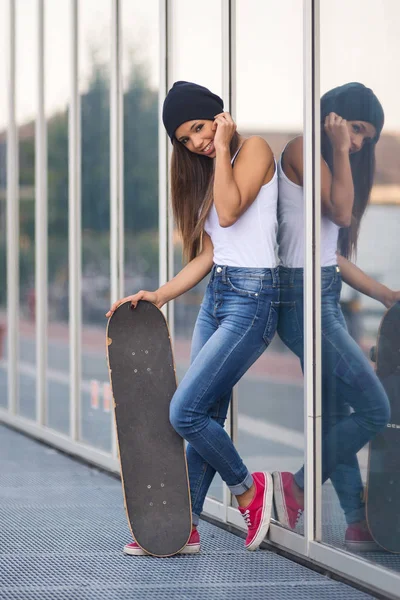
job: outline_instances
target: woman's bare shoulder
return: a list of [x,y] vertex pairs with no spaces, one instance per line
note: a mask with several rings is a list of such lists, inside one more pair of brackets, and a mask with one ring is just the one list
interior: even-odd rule
[[274,156],[270,146],[266,140],[262,137],[258,135],[254,135],[247,138],[243,141],[242,146],[240,153],[241,154],[249,156],[254,155],[260,156],[260,154],[266,159],[270,162],[274,160]]
[[285,160],[291,162],[296,162],[296,159],[302,159],[303,151],[303,136],[297,136],[288,142],[284,150]]

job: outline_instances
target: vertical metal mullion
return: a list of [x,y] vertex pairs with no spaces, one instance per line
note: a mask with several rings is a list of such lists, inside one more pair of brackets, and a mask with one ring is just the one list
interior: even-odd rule
[[222,85],[222,96],[228,111],[236,120],[236,4],[236,0],[222,0],[222,10],[221,14],[222,18],[222,76],[223,80]]
[[322,537],[322,447],[322,400],[321,395],[322,391],[321,380],[321,341],[322,337],[321,324],[321,239],[320,235],[321,227],[321,174],[320,167],[321,163],[320,98],[320,0],[314,0],[313,23],[313,44],[314,48],[313,89],[314,96],[313,125],[314,134],[313,138],[314,152],[314,176],[313,181],[314,211],[314,307],[314,408],[315,423],[314,428],[314,466],[315,508],[314,513],[315,535],[315,541],[320,541]]
[[[229,19],[228,23],[229,27],[229,75],[230,79],[229,102],[229,110],[235,122],[237,118],[237,99],[236,76],[236,53],[237,49],[236,30],[236,0],[229,0]],[[235,386],[233,390],[230,413],[231,431],[231,436],[235,444],[237,443],[238,435],[238,413],[239,407],[238,403],[239,397],[238,386]]]
[[124,157],[124,93],[122,77],[123,51],[123,42],[121,22],[122,18],[122,11],[121,6],[122,0],[118,0],[118,5],[116,27],[117,60],[118,86],[117,102],[118,116],[118,193],[119,202],[118,229],[120,233],[118,247],[119,285],[119,297],[125,296],[125,245],[124,212],[124,166],[125,162]]
[[19,222],[19,193],[18,189],[19,173],[18,146],[18,134],[16,122],[16,25],[15,0],[9,0],[9,15],[8,30],[9,34],[8,59],[8,114],[7,141],[7,270],[7,321],[8,333],[7,337],[8,349],[8,409],[11,414],[16,414],[18,403],[18,373],[19,351]]
[[221,31],[222,45],[222,54],[221,58],[222,62],[222,97],[224,101],[224,109],[233,115],[232,106],[232,98],[231,71],[232,67],[231,62],[231,48],[233,40],[231,38],[232,31],[231,16],[232,4],[231,0],[221,0],[221,23],[222,27]]
[[47,139],[45,111],[44,34],[44,0],[38,0],[37,5],[38,26],[37,31],[38,57],[38,82],[37,111],[35,137],[35,294],[36,302],[35,306],[36,322],[36,420],[39,425],[44,425],[46,421],[47,397],[46,375],[47,365],[47,335],[48,293],[47,270],[48,241],[47,194]]
[[[167,280],[171,279],[174,275],[174,222],[172,210],[172,205],[169,199],[170,190],[169,185],[168,168],[170,163],[172,152],[172,145],[169,141],[164,130],[162,136],[166,139],[167,149],[167,163],[166,161],[167,176],[166,180],[167,184],[167,200],[166,204],[167,220]],[[172,42],[173,34],[173,5],[172,0],[166,0],[166,87],[164,96],[161,96],[160,101],[164,100],[165,95],[172,84],[171,76],[173,72],[172,66],[173,62],[173,46]],[[174,317],[175,313],[175,301],[169,301],[167,308],[167,315],[171,338],[174,339],[175,325]]]
[[303,56],[304,66],[304,135],[303,139],[304,149],[304,182],[303,186],[304,202],[305,242],[304,273],[304,415],[305,451],[305,507],[304,530],[307,544],[314,539],[314,401],[313,378],[313,304],[314,300],[313,291],[313,250],[312,246],[313,226],[313,199],[312,195],[313,175],[313,70],[313,37],[312,16],[313,0],[304,0],[304,24]]
[[320,512],[321,470],[320,453],[320,398],[321,388],[320,384],[321,362],[320,346],[321,334],[320,310],[320,145],[319,106],[319,33],[316,29],[319,16],[319,0],[304,0],[304,112],[304,193],[305,215],[304,324],[304,395],[305,399],[304,424],[306,445],[305,452],[305,536],[307,544],[320,536],[321,517]]
[[[224,110],[231,113],[235,120],[235,100],[234,96],[236,91],[233,86],[233,76],[232,72],[235,67],[235,58],[234,54],[235,48],[235,10],[236,4],[235,0],[221,0],[221,22],[222,28],[221,32],[222,44],[222,97],[224,101]],[[235,443],[237,437],[238,389],[236,385],[232,391],[232,397],[226,420],[225,429]],[[232,502],[232,495],[227,485],[223,482],[223,500],[225,519],[226,521],[228,517],[228,509]]]
[[119,0],[112,0],[111,31],[111,58],[110,81],[110,265],[111,287],[111,300],[114,301],[124,295],[123,284],[123,254],[124,242],[123,219],[123,204],[121,196],[121,178],[123,174],[121,167],[123,157],[121,153],[121,92],[122,88],[121,77],[120,48],[120,5]]
[[71,4],[70,40],[71,44],[70,86],[69,135],[69,329],[70,351],[70,379],[71,383],[70,396],[70,435],[73,440],[78,440],[80,436],[80,405],[81,371],[81,159],[80,143],[81,139],[80,112],[80,101],[78,85],[78,0],[70,0]]
[[[159,41],[160,45],[159,54],[159,88],[158,111],[159,116],[158,121],[159,125],[158,136],[158,199],[159,247],[159,286],[163,285],[168,279],[168,145],[169,141],[162,125],[162,114],[163,102],[168,90],[168,78],[169,74],[168,53],[168,20],[169,16],[168,5],[168,0],[159,0]],[[164,305],[163,310],[164,314],[168,314]]]
[[[110,258],[111,300],[112,302],[124,296],[124,256],[123,183],[123,97],[121,66],[121,47],[120,6],[119,0],[112,0],[111,27],[111,57],[110,80]],[[112,456],[117,457],[117,449],[113,411],[111,411],[111,432]]]

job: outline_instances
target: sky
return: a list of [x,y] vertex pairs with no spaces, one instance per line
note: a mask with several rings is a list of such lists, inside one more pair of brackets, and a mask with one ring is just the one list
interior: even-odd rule
[[[302,57],[303,29],[302,0],[237,0],[236,31],[236,58],[237,122],[240,127],[253,130],[294,131],[302,128]],[[398,30],[400,22],[400,0],[321,0],[321,92],[349,81],[360,81],[373,89],[383,104],[386,117],[385,130],[400,131],[399,93],[400,41]],[[212,88],[217,94],[222,92],[221,3],[217,0],[172,0],[172,26],[170,63],[172,67],[171,80],[184,79],[195,81]],[[46,88],[46,109],[49,114],[58,108],[63,108],[68,102],[70,41],[69,36],[70,0],[45,0]],[[147,62],[151,84],[157,86],[159,74],[159,0],[122,0],[123,55],[125,64],[131,50]],[[17,0],[17,118],[20,123],[29,120],[35,113],[37,88],[35,73],[37,67],[36,46],[36,0]],[[80,22],[79,32],[80,50],[79,82],[82,90],[87,83],[91,52],[96,49],[105,61],[109,61],[111,0],[79,0]],[[0,82],[5,93],[7,78],[7,0],[0,0]],[[4,127],[7,117],[7,96],[4,92],[0,97],[0,127]]]

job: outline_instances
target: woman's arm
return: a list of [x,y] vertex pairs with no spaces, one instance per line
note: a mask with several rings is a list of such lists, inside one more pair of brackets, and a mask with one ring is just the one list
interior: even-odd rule
[[321,166],[321,190],[322,212],[332,220],[333,222],[341,227],[349,227],[351,223],[353,205],[354,203],[354,187],[350,162],[350,149],[351,143],[346,121],[334,113],[331,113],[325,118],[324,129],[332,145],[333,155],[333,173],[331,173],[327,164],[323,160]]
[[114,302],[110,309],[106,314],[106,317],[110,317],[120,304],[130,300],[132,305],[135,309],[139,300],[146,300],[151,302],[160,308],[169,301],[181,295],[199,283],[210,271],[213,264],[213,246],[210,237],[204,231],[202,242],[202,249],[198,256],[192,260],[171,280],[153,292],[142,290],[137,293]]
[[[346,121],[331,112],[326,118],[324,128],[331,142],[333,151],[333,174],[321,156],[321,209],[323,214],[340,227],[350,227],[354,200],[354,188],[350,162],[350,138]],[[298,137],[288,146],[284,156],[284,172],[294,183],[303,186],[303,137]]]
[[231,164],[230,150],[229,145],[236,126],[227,112],[216,117],[215,124],[217,129],[214,140],[214,144],[216,151],[216,158],[214,182],[214,204],[218,215],[220,227],[228,227],[235,223],[254,201],[268,174],[272,178],[274,171],[274,158],[268,143],[260,137],[254,136],[245,141],[236,161],[234,170]]
[[381,302],[383,304],[389,309],[395,302],[400,300],[400,291],[394,291],[370,277],[354,264],[339,254],[337,256],[337,262],[341,272],[343,281],[353,288],[361,293]]

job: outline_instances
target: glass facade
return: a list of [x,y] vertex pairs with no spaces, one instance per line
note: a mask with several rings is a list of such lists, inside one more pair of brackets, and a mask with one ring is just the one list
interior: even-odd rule
[[[385,116],[384,127],[377,143],[365,140],[360,150],[357,146],[351,160],[354,181],[367,180],[372,187],[368,206],[362,215],[362,187],[353,209],[361,212],[357,247],[347,262],[339,263],[343,282],[339,303],[349,333],[335,339],[341,357],[335,357],[334,374],[327,377],[329,358],[324,363],[325,340],[332,335],[330,317],[323,311],[333,294],[322,287],[322,419],[324,440],[324,422],[328,432],[330,451],[336,459],[332,476],[322,488],[322,541],[336,548],[353,550],[348,538],[365,536],[366,518],[373,534],[380,539],[375,523],[375,490],[369,485],[369,469],[374,470],[376,458],[369,460],[369,447],[365,440],[384,427],[395,425],[395,413],[389,418],[385,392],[374,372],[376,365],[370,359],[370,350],[375,345],[381,317],[392,302],[391,292],[400,288],[400,274],[396,258],[399,247],[396,231],[400,216],[400,182],[398,169],[393,166],[399,162],[399,144],[400,120],[394,100],[394,80],[387,68],[396,70],[400,60],[400,45],[395,25],[400,17],[400,7],[396,1],[386,0],[379,6],[373,2],[360,14],[361,3],[356,0],[335,3],[337,10],[346,12],[342,41],[339,46],[333,32],[338,22],[325,1],[321,3],[321,41],[320,72],[321,94],[348,82],[358,82],[372,89],[382,106]],[[399,534],[397,516],[391,515],[390,490],[399,474],[391,471],[387,489],[381,488],[378,493],[382,495],[382,512],[387,511],[387,517],[380,516],[380,528],[389,529],[383,538],[394,546]],[[376,545],[374,552],[360,554],[366,560],[400,573],[400,562]],[[347,116],[354,130],[359,120],[366,121],[365,104]],[[383,442],[378,442],[373,453],[381,454],[380,469],[389,471],[393,467],[385,463]],[[364,35],[370,31],[374,41],[372,46]],[[354,270],[354,263],[363,271],[362,275]],[[392,390],[386,380],[382,380],[387,391]],[[359,19],[359,27],[353,28],[354,19]],[[373,125],[378,126],[377,116]]]
[[158,3],[150,3],[145,6],[139,1],[124,0],[121,4],[122,48],[123,108],[123,157],[124,249],[124,294],[128,295],[139,289],[157,289],[159,279],[159,259],[158,187],[159,183],[158,164],[158,114],[160,67],[159,62],[160,17]]
[[18,169],[19,253],[19,325],[18,329],[19,351],[18,379],[19,397],[17,402],[19,414],[31,419],[36,419],[36,383],[37,377],[36,324],[35,245],[35,228],[36,178],[35,167],[36,139],[35,122],[37,111],[38,82],[35,73],[37,69],[37,16],[34,4],[24,0],[20,0],[15,3],[16,44],[16,117],[18,132]]
[[[223,75],[222,71],[223,67],[221,59],[211,63],[204,60],[204,48],[208,46],[213,48],[212,54],[216,56],[222,56],[222,8],[220,3],[216,3],[211,0],[199,1],[188,3],[183,0],[174,0],[171,4],[171,40],[172,44],[168,77],[169,86],[178,80],[195,81],[211,89],[218,95],[222,95]],[[207,282],[208,277],[195,287],[174,301],[173,314],[175,353],[178,380],[183,376],[190,362],[190,355],[191,337],[199,308]],[[182,244],[175,229],[172,234],[174,252],[173,256],[174,274],[178,273],[184,264],[182,258]],[[219,501],[223,501],[223,488],[221,478],[216,474],[211,485],[209,492],[210,497]],[[192,19],[195,11],[196,18]],[[212,19],[208,18],[212,14]]]
[[[303,114],[302,105],[303,91],[302,60],[302,5],[294,0],[284,6],[271,1],[260,3],[254,0],[250,3],[240,2],[236,3],[236,63],[235,67],[236,117],[239,132],[245,136],[260,135],[266,139],[278,161],[288,141],[295,135],[301,134]],[[237,436],[238,449],[252,472],[261,470],[289,472],[298,469],[302,463],[304,452],[303,419],[303,380],[299,360],[289,350],[280,336],[276,334],[269,347],[239,382],[237,389],[237,425],[233,431]],[[274,56],[279,45],[284,48],[277,59],[266,65],[265,56]],[[297,530],[302,533],[302,522],[298,522]],[[260,54],[260,42],[263,38],[263,52]],[[286,17],[288,9],[291,15],[289,24]],[[277,81],[281,82],[278,86],[270,84]]]
[[[0,263],[0,334],[0,406],[7,407],[8,387],[7,356],[7,253],[7,206],[6,202],[7,198],[7,130],[6,132],[7,121],[6,117],[7,111],[7,103],[5,93],[0,101],[2,119],[1,120],[0,147]],[[0,1],[0,19],[3,24],[3,34],[0,41],[0,50],[2,58],[0,62],[0,83],[5,90],[7,78],[6,49],[7,45],[5,33],[6,25],[8,21],[8,8],[6,0]]]
[[[68,120],[70,96],[69,87],[69,61],[71,44],[68,25],[69,19],[69,2],[64,0],[56,5],[48,0],[44,8],[44,76],[45,86],[44,93],[47,136],[47,198],[48,228],[47,251],[48,296],[47,307],[48,314],[47,333],[47,393],[46,422],[49,427],[66,434],[69,432],[70,364],[69,353],[69,316],[68,207],[69,190],[68,173],[69,158],[68,153],[69,139]],[[52,84],[56,77],[59,82],[56,90]]]
[[107,451],[111,449],[110,407],[104,411],[104,394],[108,380],[108,371],[102,346],[104,331],[104,317],[110,298],[110,108],[111,30],[111,0],[103,0],[95,3],[78,3],[79,43],[78,67],[81,144],[80,150],[81,194],[81,313],[82,325],[81,348],[81,378],[80,437],[84,442]]
[[[169,188],[167,164],[172,150],[161,123],[160,110],[164,95],[175,80],[197,81],[223,97],[242,135],[262,135],[270,145],[277,162],[295,140],[304,157],[302,178],[295,183],[305,208],[302,303],[282,295],[281,315],[286,320],[271,345],[235,387],[227,428],[249,469],[299,473],[305,463],[303,485],[305,510],[293,529],[282,526],[276,514],[270,530],[271,542],[391,597],[398,597],[400,555],[378,548],[367,554],[348,541],[365,541],[365,489],[368,482],[368,435],[363,433],[365,377],[377,381],[368,352],[375,342],[380,320],[400,284],[397,256],[400,187],[398,161],[400,127],[394,71],[400,56],[397,30],[400,14],[397,0],[336,0],[334,12],[329,0],[288,0],[284,4],[269,0],[184,1],[78,0],[0,0],[0,21],[6,25],[6,35],[1,36],[0,80],[8,91],[0,100],[0,415],[0,419],[110,470],[118,471],[111,397],[105,353],[105,313],[111,301],[140,289],[154,289],[180,271],[182,245],[167,207]],[[371,144],[376,156],[362,167],[363,180],[372,185],[367,211],[361,212],[357,251],[349,264],[339,258],[325,269],[326,242],[319,212],[325,216],[324,187],[326,182],[325,121],[319,118],[320,95],[347,82],[360,82],[373,89],[385,112],[385,124],[378,143]],[[207,279],[166,307],[179,379],[189,366],[191,335]],[[243,522],[222,480],[215,476],[205,507],[207,514],[242,529]],[[336,332],[340,327],[346,348],[335,353],[325,345],[330,335],[326,306]],[[378,388],[368,396],[373,409],[386,401]],[[357,148],[359,130],[354,130],[352,162],[361,156],[364,142]],[[346,121],[365,120],[352,112]],[[400,536],[396,519],[391,528]],[[293,341],[294,324],[297,328],[296,345]]]

